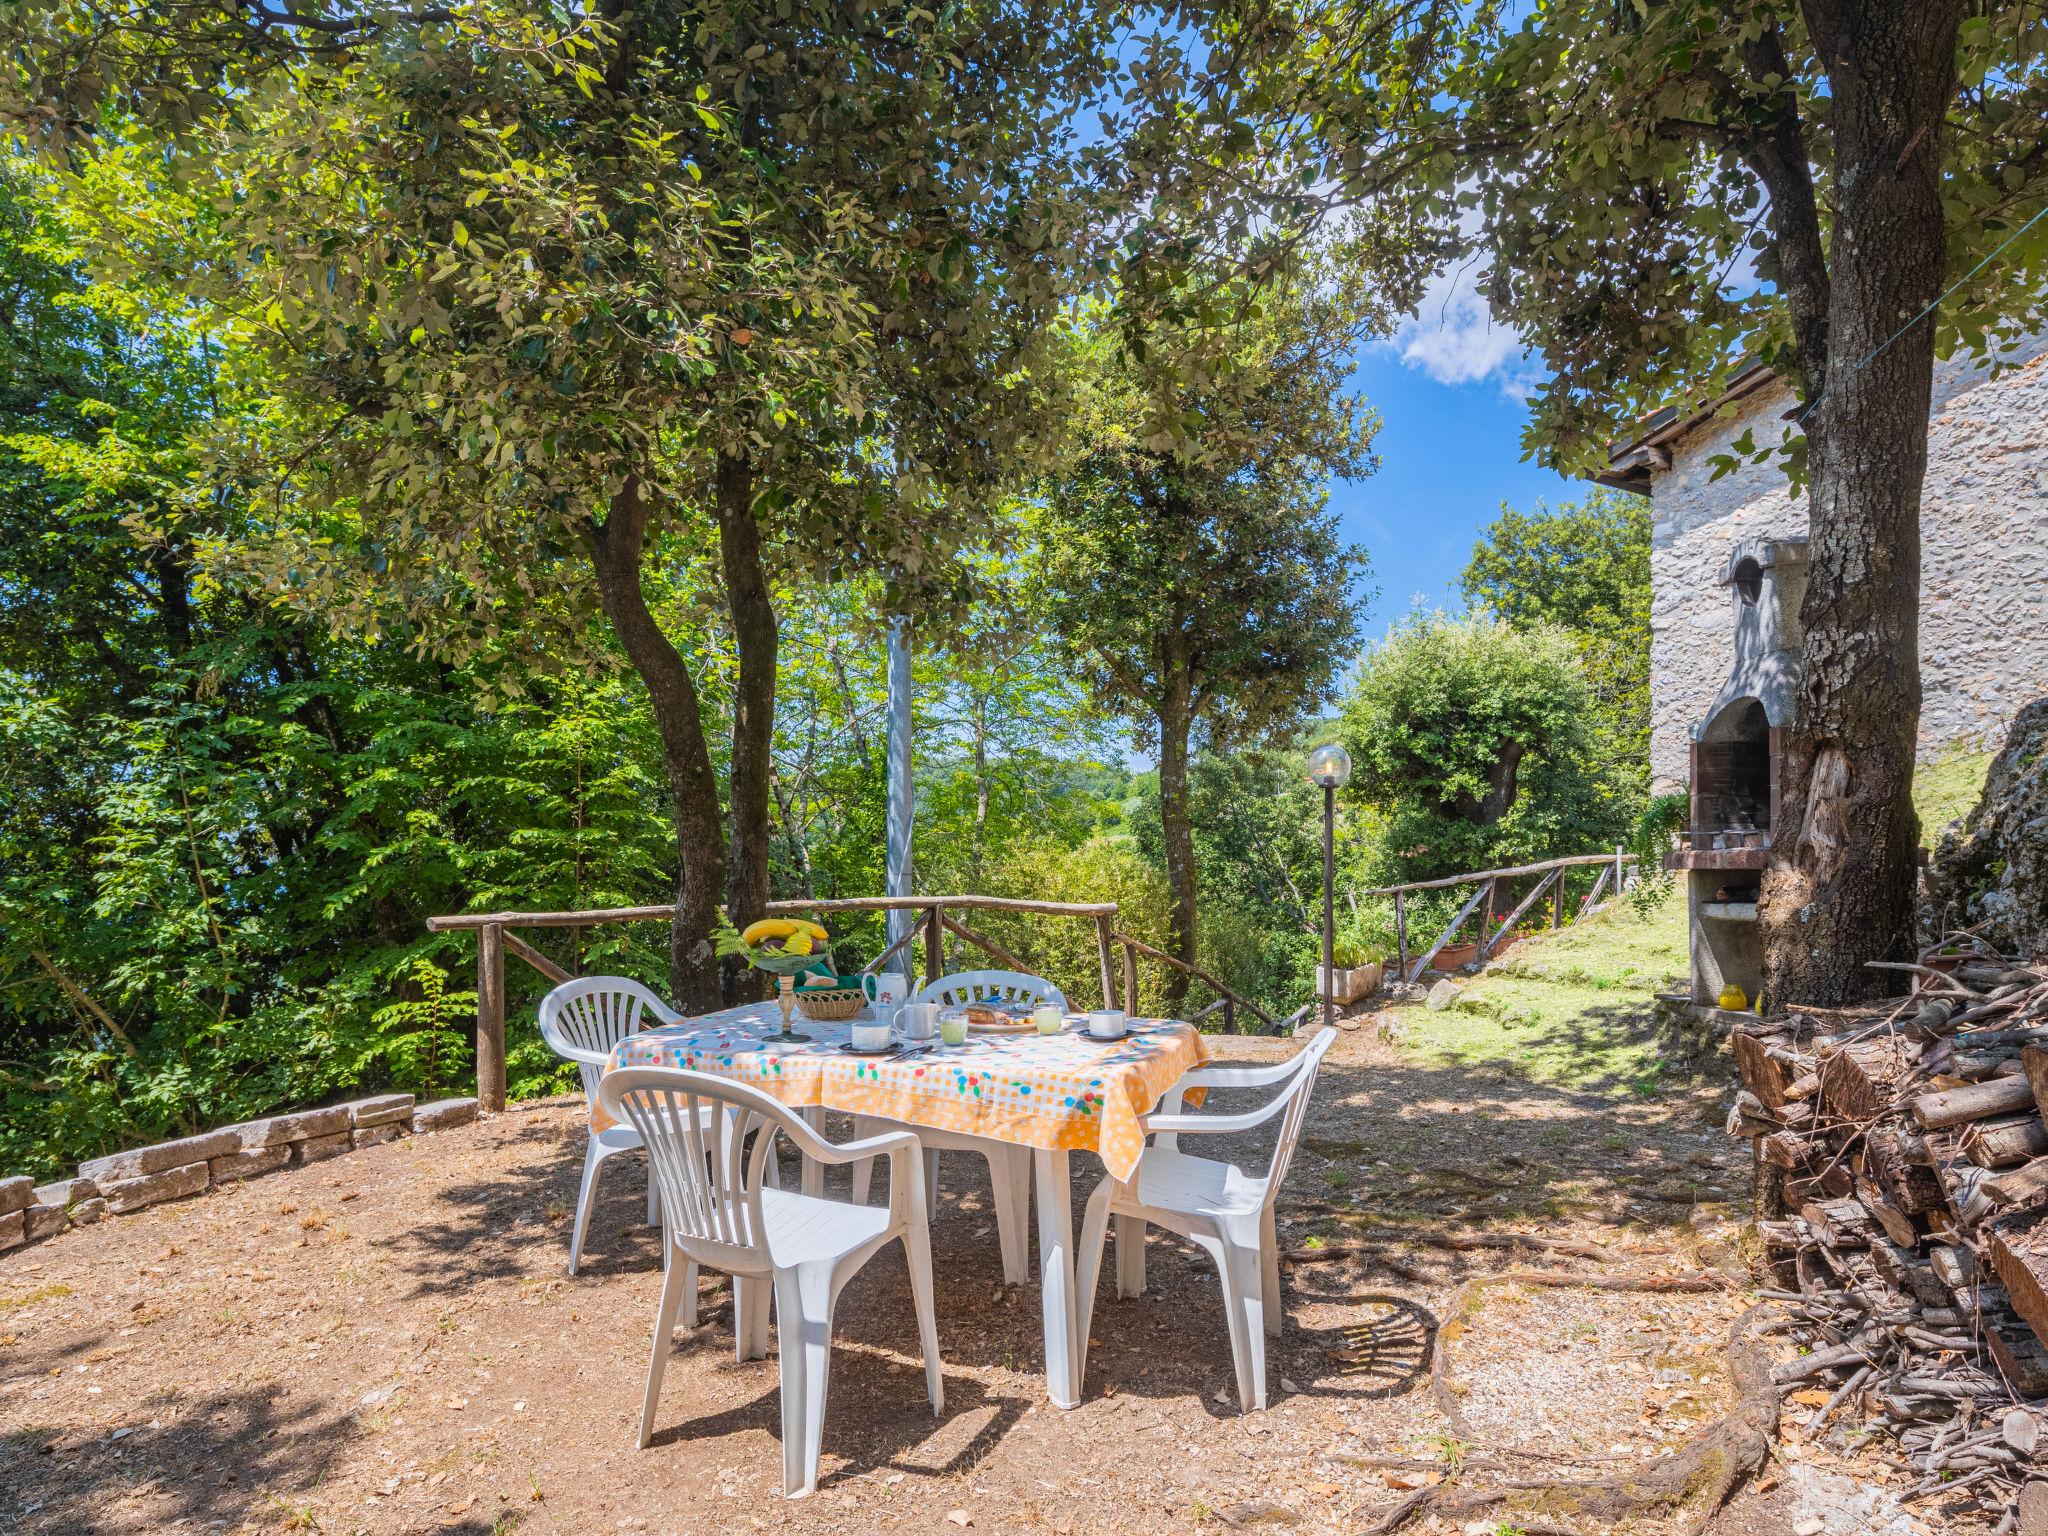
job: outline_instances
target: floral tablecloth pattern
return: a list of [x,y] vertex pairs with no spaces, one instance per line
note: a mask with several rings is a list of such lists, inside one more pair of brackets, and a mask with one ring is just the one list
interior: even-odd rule
[[725,1010],[626,1037],[614,1048],[609,1066],[669,1066],[716,1075],[762,1089],[791,1107],[817,1106],[954,1131],[1044,1150],[1093,1150],[1119,1179],[1134,1172],[1144,1144],[1139,1119],[1189,1070],[1209,1058],[1204,1038],[1191,1025],[1174,1019],[1134,1019],[1125,1038],[1106,1042],[1089,1038],[1074,1020],[1059,1034],[974,1035],[962,1046],[945,1046],[908,1058],[859,1056],[842,1050],[854,1022],[795,1021],[813,1040],[799,1048],[768,1050],[761,1043],[780,1029],[780,1010],[771,1002]]

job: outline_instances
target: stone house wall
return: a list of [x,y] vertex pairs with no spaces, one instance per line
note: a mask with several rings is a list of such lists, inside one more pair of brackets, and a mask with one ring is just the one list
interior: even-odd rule
[[[1959,363],[1937,365],[1923,511],[1921,756],[1927,758],[1956,743],[1991,743],[2026,702],[2048,693],[2048,335],[2033,338],[1997,378]],[[1806,533],[1806,509],[1774,464],[1746,465],[1715,481],[1711,459],[1751,428],[1758,446],[1777,440],[1792,402],[1788,389],[1774,382],[1737,401],[1729,416],[1704,422],[1671,445],[1672,468],[1653,474],[1652,769],[1657,793],[1685,788],[1690,736],[1734,663],[1732,596],[1715,581],[1730,548],[1745,535],[1798,536]]]

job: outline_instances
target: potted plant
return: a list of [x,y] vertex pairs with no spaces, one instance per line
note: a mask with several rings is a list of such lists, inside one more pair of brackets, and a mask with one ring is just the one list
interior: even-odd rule
[[1322,967],[1315,967],[1318,996],[1327,995],[1337,1002],[1347,1004],[1376,992],[1384,976],[1384,966],[1372,956],[1385,950],[1381,938],[1365,923],[1354,921],[1333,935],[1332,974],[1326,977]]

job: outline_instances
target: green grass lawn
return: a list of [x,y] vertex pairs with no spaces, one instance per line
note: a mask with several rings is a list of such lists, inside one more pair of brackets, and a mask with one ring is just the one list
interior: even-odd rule
[[1645,914],[1626,898],[1566,929],[1525,940],[1478,977],[1464,983],[1456,1004],[1438,1013],[1416,1006],[1401,1010],[1407,1049],[1429,1063],[1487,1068],[1569,1088],[1624,1086],[1649,1093],[1666,1070],[1667,1044],[1659,1039],[1654,1019],[1655,993],[1682,986],[1687,962],[1684,895],[1676,883]]
[[[1618,902],[1573,927],[1527,940],[1478,977],[1464,983],[1454,1006],[1436,1013],[1416,1005],[1400,1008],[1404,1050],[1422,1062],[1484,1068],[1568,1088],[1605,1088],[1650,1093],[1671,1073],[1674,1037],[1656,1018],[1655,994],[1684,987],[1688,967],[1684,887],[1674,880],[1658,902],[1642,912],[1631,899]],[[1934,845],[1948,822],[1973,808],[1993,753],[1961,749],[1920,767],[1915,777],[1915,799],[1927,844]]]

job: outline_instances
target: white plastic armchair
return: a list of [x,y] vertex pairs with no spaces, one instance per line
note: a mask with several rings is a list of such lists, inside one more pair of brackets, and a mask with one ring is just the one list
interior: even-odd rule
[[[681,1016],[666,1006],[649,988],[627,977],[599,976],[574,979],[552,989],[539,1004],[539,1026],[544,1039],[557,1054],[577,1063],[589,1107],[597,1104],[599,1086],[612,1051],[620,1040],[640,1030],[677,1022]],[[642,1146],[641,1138],[629,1125],[611,1125],[599,1131],[592,1121],[575,1214],[567,1273],[574,1277],[579,1264],[600,1169],[607,1158]],[[648,1221],[653,1223],[659,1214],[655,1182],[650,1176],[648,1191]]]
[[[881,1247],[900,1238],[904,1244],[933,1413],[943,1413],[943,1390],[936,1330],[926,1200],[916,1136],[904,1131],[836,1145],[826,1141],[786,1107],[755,1088],[705,1074],[650,1067],[618,1069],[604,1077],[599,1101],[607,1113],[634,1127],[647,1147],[665,1208],[665,1242],[673,1247],[656,1320],[637,1443],[648,1446],[685,1272],[703,1264],[734,1276],[736,1332],[740,1359],[766,1356],[770,1290],[779,1332],[784,1493],[795,1499],[815,1490],[827,1392],[833,1311],[844,1285]],[[804,1157],[829,1165],[885,1155],[890,1161],[890,1200],[884,1209],[786,1191],[770,1182],[776,1134],[787,1135]]]
[[909,1000],[915,1003],[937,1003],[943,1006],[960,1006],[977,1001],[1020,1002],[1032,1005],[1048,1001],[1064,1009],[1067,1005],[1065,995],[1047,979],[1015,971],[1003,970],[981,970],[946,975],[922,987]]
[[[1090,1196],[1078,1249],[1082,1342],[1088,1338],[1109,1218],[1118,1218],[1119,1295],[1137,1295],[1143,1288],[1143,1243],[1146,1224],[1163,1226],[1200,1246],[1216,1264],[1222,1287],[1241,1409],[1266,1408],[1265,1334],[1280,1334],[1284,1320],[1274,1207],[1298,1142],[1319,1067],[1337,1032],[1324,1028],[1287,1062],[1265,1067],[1213,1066],[1191,1070],[1143,1124],[1157,1139],[1146,1147],[1130,1180],[1105,1179]],[[1178,1137],[1252,1131],[1278,1119],[1272,1156],[1264,1175],[1249,1175],[1234,1165],[1181,1152]],[[1258,1088],[1277,1084],[1281,1090],[1259,1108],[1237,1113],[1186,1113],[1182,1107],[1187,1089]]]
[[[939,1181],[939,1151],[967,1151],[988,1159],[1001,1260],[1006,1284],[1025,1284],[1029,1277],[1029,1228],[1031,1197],[1031,1149],[969,1134],[921,1126],[914,1128],[926,1151],[926,1180],[931,1200],[936,1203]],[[908,1001],[954,1007],[985,1000],[1022,1002],[1034,1006],[1045,1001],[1066,1009],[1065,995],[1049,980],[1015,971],[987,970],[950,974],[924,986]],[[854,1168],[852,1197],[863,1204],[868,1199],[872,1162]],[[856,1118],[855,1135],[870,1135],[902,1124],[879,1117],[865,1116]]]

